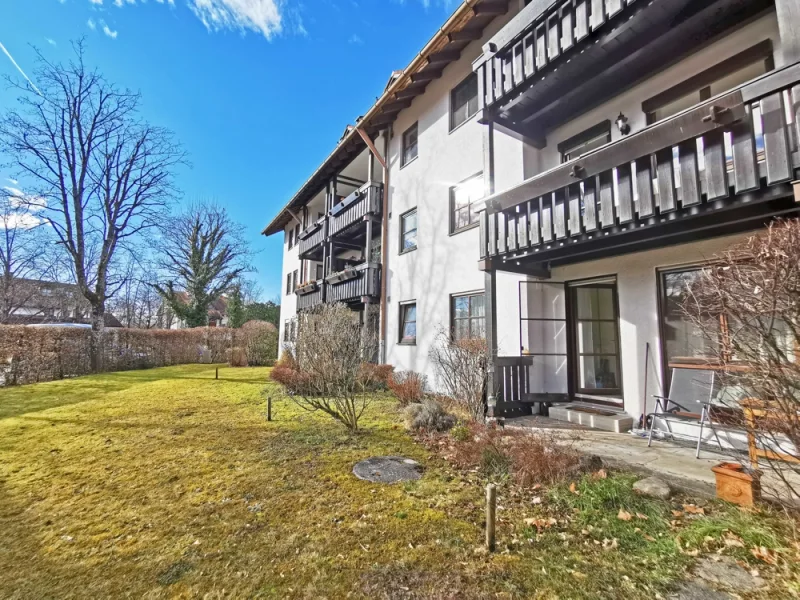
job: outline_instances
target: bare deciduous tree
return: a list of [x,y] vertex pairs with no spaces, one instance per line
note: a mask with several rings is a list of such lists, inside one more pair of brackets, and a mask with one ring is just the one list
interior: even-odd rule
[[159,326],[159,311],[162,305],[161,298],[153,286],[154,282],[154,266],[148,262],[143,263],[132,257],[123,277],[123,283],[110,303],[110,310],[124,326],[129,328],[148,329]]
[[303,379],[302,393],[293,397],[300,407],[310,411],[320,410],[342,423],[352,431],[358,430],[358,422],[371,401],[372,396],[369,392],[372,382],[366,380],[362,365],[365,357],[373,356],[377,347],[377,333],[371,330],[364,334],[357,313],[340,304],[329,304],[299,315],[297,340],[295,344],[295,356],[297,368]]
[[249,269],[250,249],[242,235],[240,226],[232,221],[224,208],[208,203],[199,203],[188,208],[184,213],[166,222],[162,228],[161,255],[161,266],[170,281],[154,286],[176,316],[185,322],[188,327],[206,326],[208,319],[208,307],[228,290],[239,277]]
[[38,67],[33,77],[37,88],[26,82],[15,84],[20,93],[20,109],[8,112],[0,121],[0,150],[8,157],[27,196],[36,199],[41,217],[48,222],[71,261],[76,284],[91,306],[92,333],[91,360],[93,370],[100,370],[106,303],[122,282],[114,276],[116,255],[144,231],[158,223],[166,205],[175,194],[172,170],[186,158],[170,132],[142,121],[139,116],[140,94],[118,88],[85,65],[83,42],[74,45],[74,59],[67,64],[53,64],[40,54]]
[[29,207],[28,201],[20,190],[12,188],[1,188],[0,194],[0,266],[2,273],[0,280],[0,323],[9,323],[17,310],[28,305],[30,300],[38,293],[39,287],[32,284],[32,280],[37,281],[42,279],[53,280],[57,277],[58,255],[46,228],[42,227],[43,223]]
[[446,393],[465,408],[473,420],[480,421],[484,420],[484,399],[487,382],[487,357],[488,353],[486,341],[480,338],[454,340],[449,330],[441,328],[437,334],[437,340],[429,355],[435,367],[439,381]]
[[[773,223],[765,230],[722,253],[687,289],[682,308],[693,324],[708,342],[707,347],[712,365],[717,368],[722,384],[738,391],[737,396],[751,398],[767,404],[767,417],[752,423],[741,423],[755,435],[760,448],[777,451],[800,460],[800,220],[781,220]],[[768,457],[766,462],[796,496],[800,496],[800,487],[788,473],[800,474],[800,463],[774,460]]]

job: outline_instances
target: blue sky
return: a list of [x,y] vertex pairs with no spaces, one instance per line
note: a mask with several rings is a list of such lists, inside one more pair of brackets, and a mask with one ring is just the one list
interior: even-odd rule
[[[281,235],[265,239],[259,232],[334,147],[345,126],[367,110],[382,91],[392,70],[404,68],[454,9],[456,2],[440,0],[0,0],[0,41],[22,70],[33,75],[35,46],[53,61],[70,54],[70,41],[86,35],[89,63],[98,67],[111,81],[142,92],[144,115],[150,122],[172,129],[189,153],[192,167],[180,170],[177,180],[186,201],[209,197],[227,206],[234,219],[242,224],[257,254],[255,276],[268,298],[280,295]],[[10,58],[0,51],[0,74],[19,75]],[[15,105],[15,94],[0,85],[0,110]]]

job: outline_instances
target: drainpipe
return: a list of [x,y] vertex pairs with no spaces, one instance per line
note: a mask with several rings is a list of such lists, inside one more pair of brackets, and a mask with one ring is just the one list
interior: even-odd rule
[[382,254],[381,267],[380,323],[379,346],[379,364],[386,364],[387,317],[387,311],[388,307],[387,298],[388,263],[389,254],[388,249],[389,223],[389,144],[391,125],[383,131],[383,165],[382,178],[383,188],[382,211],[382,225],[381,250]]

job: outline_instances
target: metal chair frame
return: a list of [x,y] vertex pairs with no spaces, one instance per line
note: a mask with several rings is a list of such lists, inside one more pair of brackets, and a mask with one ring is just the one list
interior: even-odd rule
[[[685,372],[695,375],[699,373],[710,374],[708,397],[704,399],[694,398],[694,402],[702,405],[699,422],[700,426],[698,436],[696,450],[696,458],[699,458],[703,432],[706,425],[710,428],[721,451],[723,449],[712,419],[712,407],[711,400],[713,396],[715,373],[709,370],[678,368],[673,368],[670,389],[670,396],[674,396],[676,389],[676,375],[681,375]],[[681,418],[676,418],[674,414],[678,409],[687,412],[691,412],[688,408],[680,404],[672,398],[658,395],[653,395],[656,400],[655,412],[646,415],[651,418],[648,447],[652,444],[653,434],[655,426],[656,418],[661,418],[665,423],[670,436],[675,439],[670,423],[670,419],[683,422],[691,422],[691,419]],[[670,409],[670,405],[675,406]]]

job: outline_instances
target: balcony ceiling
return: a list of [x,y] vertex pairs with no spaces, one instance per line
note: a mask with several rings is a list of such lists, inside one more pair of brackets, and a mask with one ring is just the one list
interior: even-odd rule
[[615,28],[591,35],[541,74],[532,78],[522,91],[499,108],[496,117],[502,126],[530,139],[542,139],[550,131],[580,114],[609,100],[624,90],[679,61],[728,30],[744,23],[773,6],[772,0],[656,0],[650,3],[637,2],[628,7],[630,17]]

